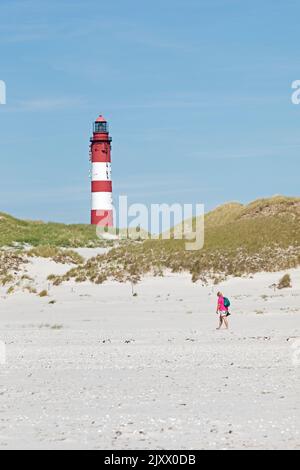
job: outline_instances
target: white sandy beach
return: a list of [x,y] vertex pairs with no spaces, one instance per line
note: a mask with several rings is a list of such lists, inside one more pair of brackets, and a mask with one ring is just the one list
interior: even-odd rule
[[[300,342],[300,270],[290,270],[294,288],[280,291],[270,288],[284,273],[260,274],[251,279],[231,279],[219,286],[192,284],[189,275],[169,275],[164,278],[147,278],[136,287],[138,296],[133,298],[130,284],[109,283],[102,285],[68,283],[58,287],[50,287],[46,279],[48,274],[65,272],[69,267],[36,258],[26,268],[29,275],[35,277],[39,289],[49,289],[49,297],[42,298],[21,291],[9,296],[1,288],[0,339],[6,343],[6,364],[0,366],[0,449],[300,449],[300,406],[299,402]],[[220,288],[232,301],[231,331],[216,332],[217,318],[215,314],[216,293]]]

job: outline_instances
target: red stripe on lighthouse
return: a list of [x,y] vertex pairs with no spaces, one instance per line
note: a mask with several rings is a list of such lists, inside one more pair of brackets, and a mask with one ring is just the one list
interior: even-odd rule
[[92,192],[112,192],[112,182],[110,181],[92,181]]
[[97,225],[101,227],[112,227],[113,225],[113,211],[112,211],[91,210],[91,221],[92,225]]
[[98,144],[93,144],[92,151],[92,162],[111,162],[111,156],[110,141],[109,141]]

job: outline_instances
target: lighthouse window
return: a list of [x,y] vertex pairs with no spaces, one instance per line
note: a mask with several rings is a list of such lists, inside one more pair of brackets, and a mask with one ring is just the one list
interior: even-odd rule
[[107,123],[103,122],[96,122],[95,125],[95,132],[98,133],[106,133],[107,131]]

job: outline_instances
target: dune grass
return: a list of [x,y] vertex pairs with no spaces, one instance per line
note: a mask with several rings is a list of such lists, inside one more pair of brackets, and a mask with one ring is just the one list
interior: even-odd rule
[[48,258],[58,263],[65,264],[75,264],[79,265],[83,263],[84,259],[76,252],[72,250],[68,249],[60,249],[60,248],[47,245],[40,245],[34,248],[33,248],[26,253],[30,257],[37,257]]
[[0,213],[0,246],[14,246],[17,244],[23,245],[27,244],[33,246],[45,245],[49,246],[70,248],[83,247],[92,247],[109,245],[109,242],[101,240],[97,237],[95,227],[88,225],[67,225],[55,223],[48,223],[29,221],[23,221],[12,217],[6,214]]
[[99,284],[110,278],[122,282],[127,281],[136,282],[143,276],[149,273],[156,275],[162,275],[167,270],[174,272],[190,272],[194,281],[201,280],[206,283],[207,278],[212,278],[217,283],[228,275],[240,276],[246,274],[264,271],[272,272],[292,268],[300,265],[300,199],[278,197],[267,200],[259,200],[245,207],[239,204],[228,204],[217,209],[206,216],[204,249],[197,251],[185,251],[185,240],[148,240],[141,244],[131,244],[114,249],[105,255],[94,258],[78,268],[74,268],[64,276],[53,278],[55,284],[72,279],[81,282],[88,280]]
[[280,280],[277,287],[279,289],[291,288],[292,286],[291,276],[289,274],[285,274]]
[[[151,273],[161,277],[167,269],[173,272],[190,272],[194,281],[212,279],[217,283],[229,275],[239,276],[260,271],[276,271],[288,269],[300,265],[300,198],[289,198],[278,196],[270,199],[262,199],[245,206],[238,203],[230,203],[219,207],[205,216],[205,242],[204,249],[190,252],[185,250],[185,240],[147,240],[143,242],[126,242],[111,250],[105,255],[96,257],[84,263],[81,257],[71,250],[61,250],[60,247],[97,246],[107,244],[113,247],[113,242],[100,241],[96,236],[95,228],[88,226],[54,224],[20,221],[0,213],[0,244],[27,243],[34,246],[28,255],[49,257],[59,262],[68,262],[79,265],[63,276],[48,276],[55,285],[72,278],[77,282],[91,281],[100,284],[109,279],[114,279],[120,282],[129,281],[136,284],[145,274]],[[2,275],[11,274],[8,269]]]
[[1,284],[5,285],[9,283],[13,280],[13,274],[19,271],[21,265],[26,262],[24,255],[14,252],[4,250],[6,251],[0,251],[0,280]]

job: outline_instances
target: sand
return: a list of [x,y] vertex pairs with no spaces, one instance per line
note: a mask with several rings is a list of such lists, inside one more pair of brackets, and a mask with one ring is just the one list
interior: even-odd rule
[[[46,279],[49,273],[64,273],[69,267],[36,258],[26,267],[28,273],[35,278],[39,289],[49,289],[49,297],[42,298],[19,291],[9,297],[1,288],[0,311],[0,340],[6,343],[6,363],[0,366],[0,449],[300,449],[299,379],[300,363],[300,270],[290,270],[294,288],[277,291],[269,287],[284,273],[255,275],[253,279],[231,279],[218,286],[193,285],[188,275],[168,275],[164,278],[147,278],[136,287],[137,296],[133,298],[129,284],[108,283],[101,286],[70,283],[57,287],[50,287]],[[232,302],[231,331],[216,331],[215,295],[220,287]]]

